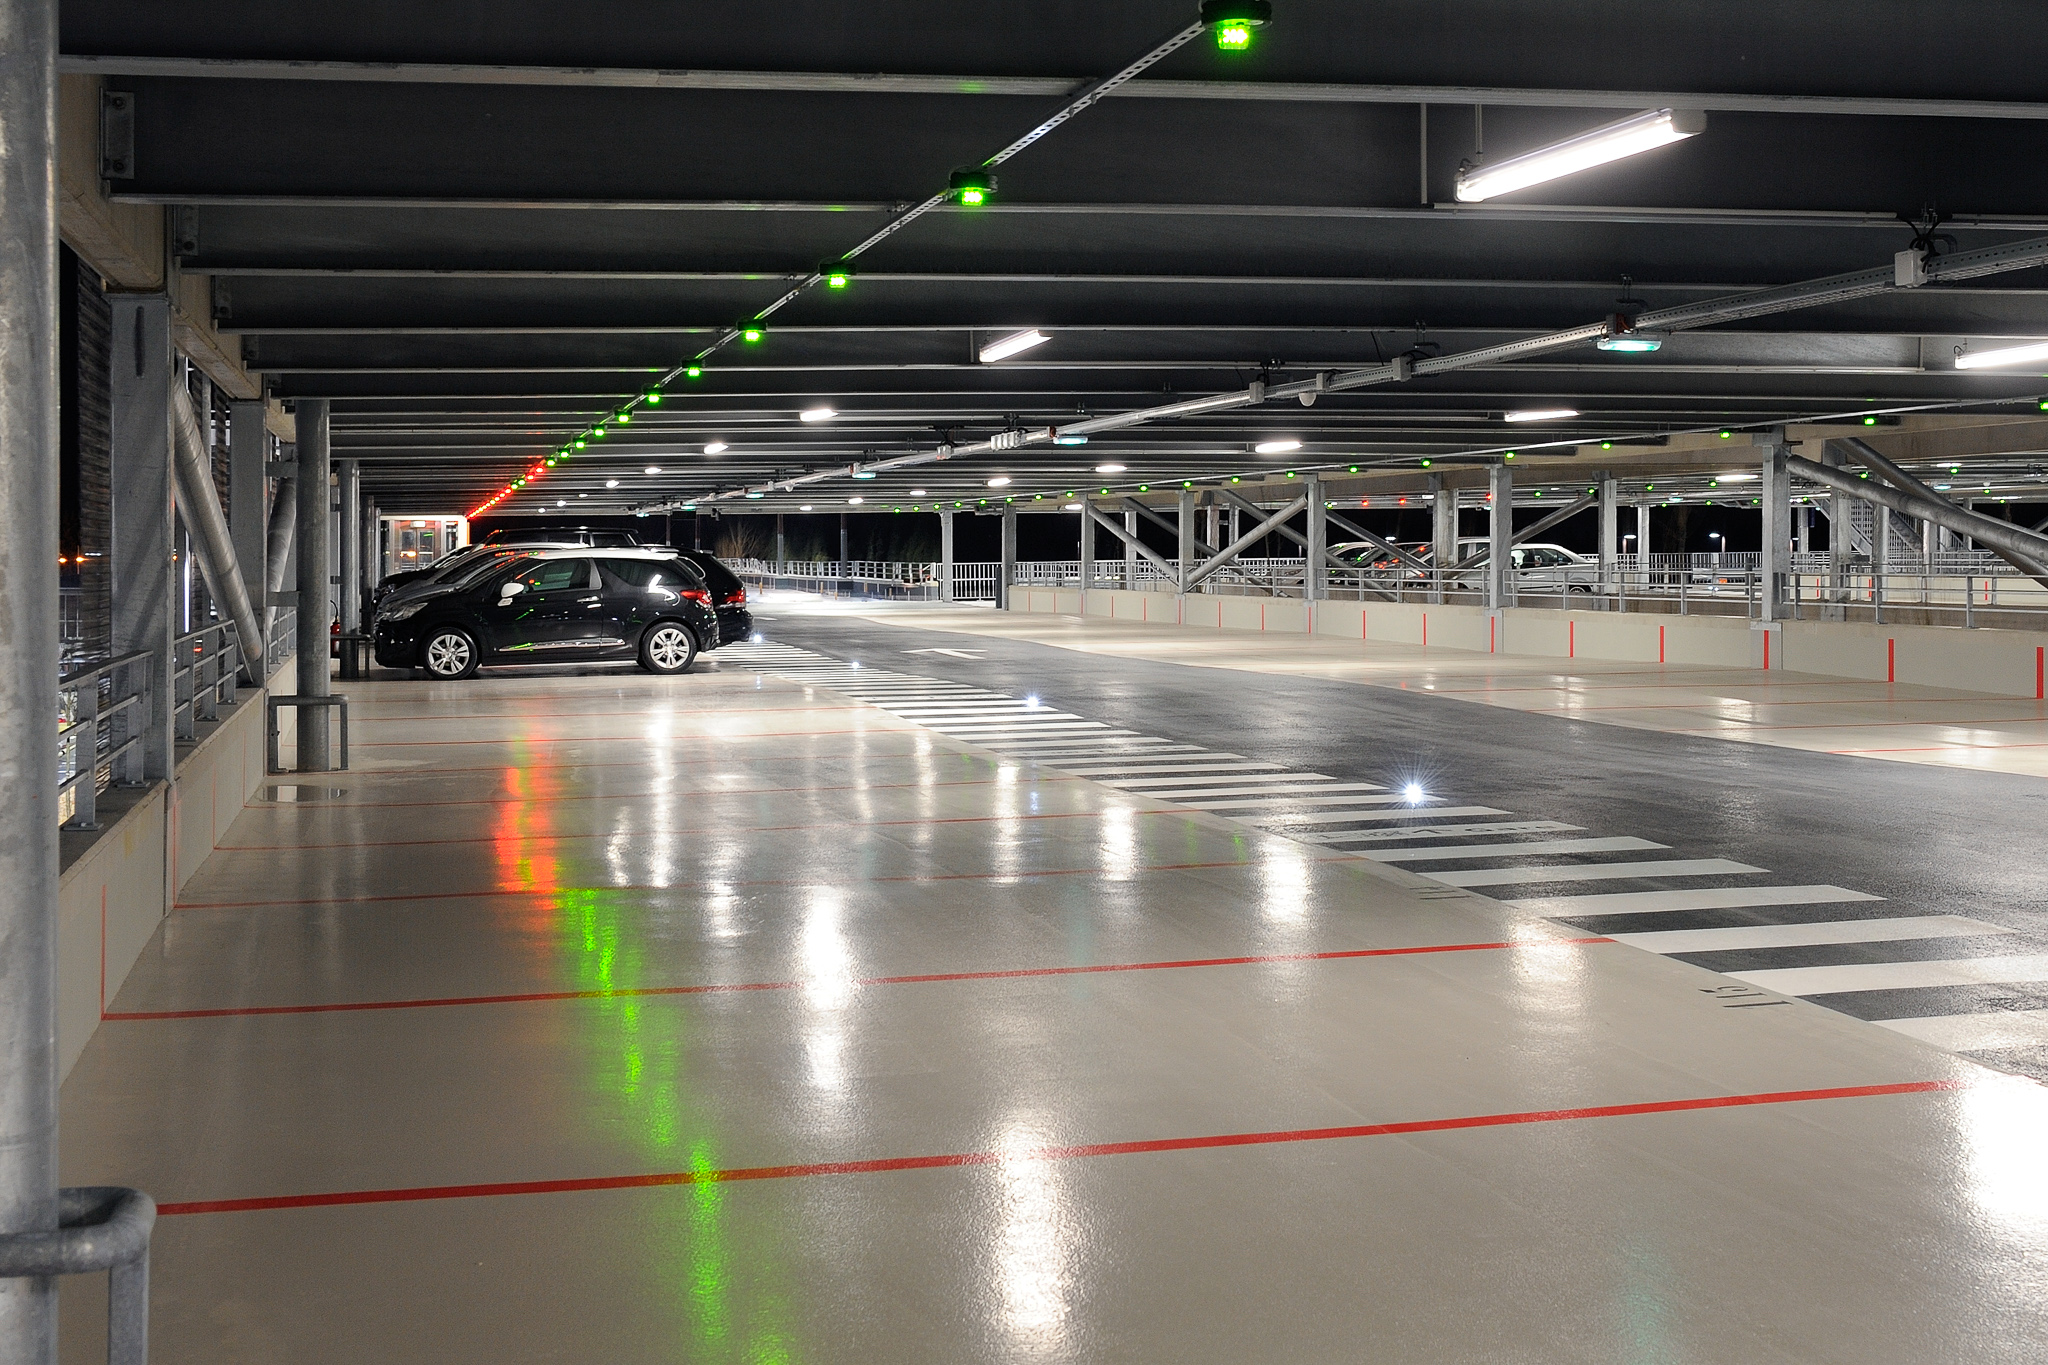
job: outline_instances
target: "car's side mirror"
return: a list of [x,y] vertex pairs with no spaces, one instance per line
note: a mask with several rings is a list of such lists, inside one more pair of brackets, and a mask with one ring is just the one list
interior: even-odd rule
[[502,584],[500,590],[500,598],[501,604],[509,601],[526,590],[526,585],[523,581],[513,580]]

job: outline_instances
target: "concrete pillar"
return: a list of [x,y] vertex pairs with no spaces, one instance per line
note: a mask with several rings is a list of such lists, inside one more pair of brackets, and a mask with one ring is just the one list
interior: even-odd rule
[[[1089,501],[1084,493],[1080,500],[1078,549],[1079,567],[1078,577],[1080,588],[1084,593],[1093,586],[1095,566],[1095,526],[1087,511]],[[1082,611],[1085,616],[1085,598]]]
[[1444,602],[1448,573],[1458,560],[1458,493],[1447,486],[1442,475],[1433,474],[1428,477],[1432,508],[1431,560],[1433,568],[1430,601],[1437,603]]
[[265,467],[270,455],[271,438],[264,426],[265,405],[261,400],[230,403],[229,432],[229,528],[238,566],[248,594],[259,620],[267,620],[266,566],[268,521]]
[[941,559],[940,582],[941,600],[948,602],[956,601],[955,576],[956,550],[955,545],[955,514],[951,511],[941,511],[939,515],[941,535]]
[[1813,507],[1803,504],[1794,508],[1797,544],[1797,554],[1806,555],[1811,553],[1811,547],[1813,523]]
[[[1136,550],[1129,542],[1125,542],[1123,549],[1123,585],[1126,590],[1137,590],[1139,586],[1139,558]],[[1134,512],[1125,512],[1124,517],[1124,528],[1127,534],[1134,537],[1138,534],[1138,515]],[[1213,520],[1214,513],[1212,508],[1211,516]]]
[[1015,508],[1005,504],[1000,513],[1000,561],[998,579],[998,608],[1007,610],[1011,608],[1012,585],[1016,570],[1017,556],[1017,525]]
[[1759,573],[1760,619],[1770,621],[1783,619],[1792,545],[1790,483],[1786,468],[1787,448],[1780,442],[1761,447],[1761,466],[1762,550]]
[[1516,594],[1510,558],[1512,532],[1513,466],[1502,460],[1489,467],[1489,550],[1485,573],[1485,604],[1490,610],[1515,606]]
[[1325,489],[1321,479],[1312,477],[1307,482],[1307,523],[1306,568],[1304,584],[1305,597],[1310,601],[1326,600],[1328,596],[1328,572],[1326,556],[1328,548],[1328,528]]
[[[55,1231],[57,1224],[55,1004],[58,879],[57,754],[59,451],[58,283],[55,184],[57,6],[54,0],[6,0],[0,6],[0,250],[0,495],[0,580],[7,588],[0,623],[0,777],[9,789],[0,849],[0,1127],[0,1233]],[[57,1280],[0,1279],[0,1360],[36,1365],[56,1362]],[[169,497],[169,424],[166,410],[155,428],[163,453],[164,499]],[[117,332],[113,352],[125,351]]]
[[110,356],[112,412],[112,649],[116,656],[144,650],[152,656],[149,713],[143,724],[141,774],[144,780],[168,780],[175,770],[172,666],[178,598],[170,412],[172,361],[168,299],[162,296],[114,295]]
[[[1646,556],[1650,554],[1650,545],[1652,504],[1647,501],[1636,504],[1636,554]],[[1639,559],[1638,564],[1647,567],[1647,559]]]
[[1188,578],[1197,564],[1195,555],[1196,529],[1196,497],[1193,490],[1185,488],[1179,491],[1177,513],[1177,572],[1176,591],[1185,592]]
[[1614,593],[1618,581],[1619,525],[1618,481],[1612,476],[1603,472],[1598,481],[1598,528],[1601,590],[1604,595]]
[[[333,619],[330,574],[332,515],[328,407],[325,399],[301,399],[296,407],[298,476],[296,482],[298,522],[295,533],[297,567],[296,694],[320,698],[330,695],[330,627]],[[323,708],[302,709],[297,718],[297,771],[327,771],[330,767],[330,719]]]
[[360,596],[361,592],[361,499],[358,461],[346,459],[336,462],[338,480],[339,618],[343,632],[359,632],[361,628]]
[[787,561],[786,518],[785,513],[777,512],[775,519],[775,551],[774,560],[776,573],[784,572]]
[[842,512],[839,517],[839,547],[838,556],[843,576],[846,571],[844,567],[849,562],[849,523],[848,514]]

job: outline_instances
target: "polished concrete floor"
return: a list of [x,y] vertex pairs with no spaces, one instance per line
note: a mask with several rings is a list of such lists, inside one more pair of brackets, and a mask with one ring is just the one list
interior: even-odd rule
[[[359,746],[350,773],[276,780],[240,817],[123,987],[63,1093],[66,1183],[134,1183],[157,1196],[156,1362],[1760,1361],[2039,1361],[2048,1334],[2048,1091],[1904,1034],[1579,927],[1519,889],[1452,884],[1315,833],[1516,823],[1347,773],[1307,773],[1279,830],[1241,777],[1283,764],[1124,726],[935,676],[962,636],[900,638],[885,665],[767,622],[768,643],[723,651],[690,675],[522,670],[453,685],[389,679],[351,686]],[[67,1362],[95,1359],[94,1288],[67,1284]],[[1594,837],[1530,830],[1460,839]]]

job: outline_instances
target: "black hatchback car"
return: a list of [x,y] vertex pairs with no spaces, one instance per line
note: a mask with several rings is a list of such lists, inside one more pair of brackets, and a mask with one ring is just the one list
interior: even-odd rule
[[718,622],[704,578],[690,561],[663,550],[548,550],[518,557],[498,571],[406,602],[377,618],[373,633],[376,661],[385,667],[422,669],[435,679],[465,679],[487,664],[523,664],[635,659],[651,673],[672,674],[687,670],[700,651],[718,644]]

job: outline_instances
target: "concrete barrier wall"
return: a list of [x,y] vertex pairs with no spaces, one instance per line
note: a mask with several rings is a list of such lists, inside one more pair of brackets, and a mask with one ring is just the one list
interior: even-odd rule
[[[1483,653],[1685,666],[1762,668],[1868,681],[1922,684],[2006,696],[2048,698],[2048,632],[1794,620],[1766,627],[1743,618],[1521,608],[1492,611],[1477,606],[1331,601],[1309,605],[1299,599],[1170,594],[1094,588],[1086,594],[1085,614],[1091,618],[1224,629],[1371,640]],[[1079,589],[1017,588],[1012,593],[1015,610],[1080,616],[1084,607]]]
[[106,1003],[114,997],[186,882],[196,872],[264,778],[263,689],[243,688],[231,714],[180,762],[175,784],[159,784],[115,821],[60,877],[58,904],[58,1040],[60,1080],[67,1075],[101,1021]]

